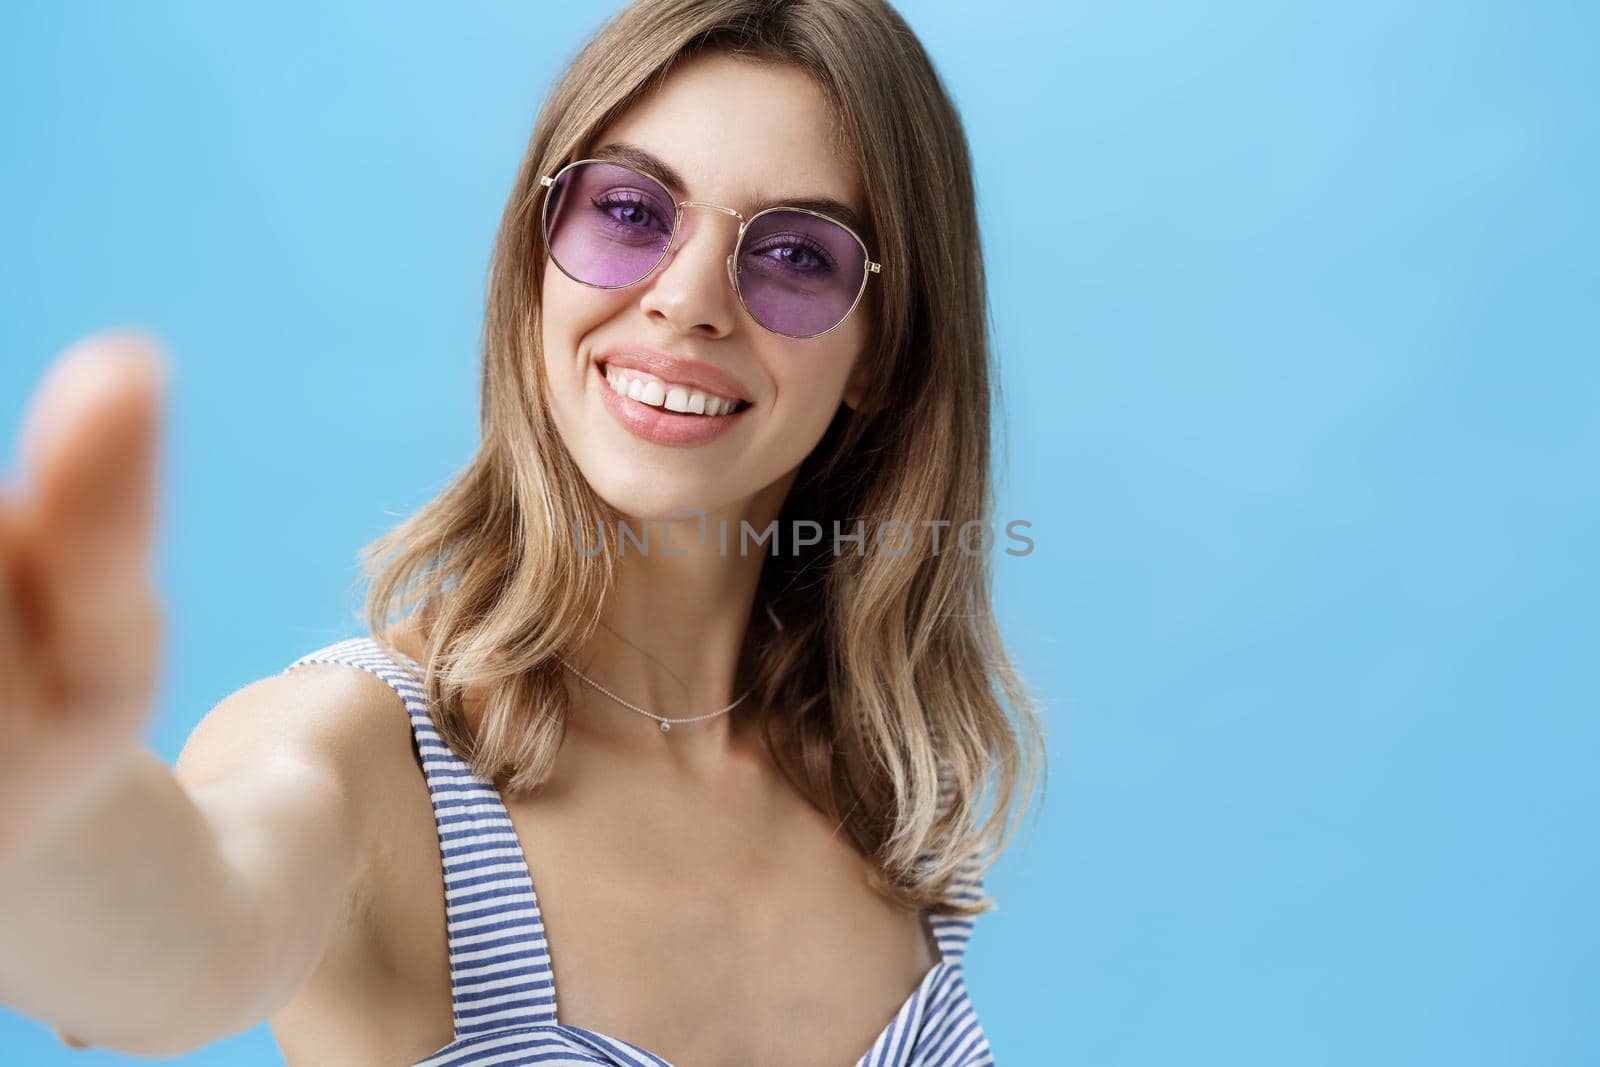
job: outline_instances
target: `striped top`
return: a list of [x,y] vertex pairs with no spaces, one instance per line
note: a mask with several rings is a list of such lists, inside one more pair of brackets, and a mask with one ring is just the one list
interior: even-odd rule
[[[538,1064],[554,1067],[672,1067],[665,1059],[631,1043],[559,1021],[552,964],[530,871],[509,815],[495,786],[474,775],[466,763],[442,742],[428,713],[420,665],[397,651],[391,653],[367,636],[336,642],[296,659],[284,672],[309,663],[339,663],[371,672],[389,684],[404,702],[432,802],[442,859],[454,1030],[454,1039],[413,1067],[478,1067]],[[994,1061],[963,980],[962,961],[973,920],[933,913],[927,917],[941,955],[855,1067],[978,1067]],[[970,860],[956,896],[970,901],[982,896],[982,884]]]

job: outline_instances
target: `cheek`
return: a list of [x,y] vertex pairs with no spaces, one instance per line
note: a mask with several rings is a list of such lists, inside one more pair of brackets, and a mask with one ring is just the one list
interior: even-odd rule
[[598,289],[576,283],[547,261],[541,289],[541,314],[548,330],[558,336],[569,335],[584,324],[601,316],[617,302],[617,292]]
[[784,351],[773,353],[766,365],[772,368],[775,397],[772,413],[785,438],[804,439],[812,444],[825,431],[843,401],[854,360],[861,344],[858,331],[845,335],[845,326],[835,333],[819,340],[795,342]]
[[830,416],[837,403],[842,400],[851,376],[864,348],[867,331],[856,314],[849,321],[821,338],[800,342],[784,365],[792,379],[794,388],[805,393],[813,403],[826,407]]
[[575,362],[578,347],[587,333],[617,313],[630,300],[626,292],[597,289],[574,282],[547,261],[541,289],[541,343],[547,367],[563,372]]
[[541,287],[540,347],[548,406],[555,425],[570,449],[579,450],[581,437],[589,432],[581,420],[575,421],[571,416],[586,386],[584,353],[586,339],[598,326],[616,313],[618,296],[616,292],[597,289],[574,282],[548,263]]

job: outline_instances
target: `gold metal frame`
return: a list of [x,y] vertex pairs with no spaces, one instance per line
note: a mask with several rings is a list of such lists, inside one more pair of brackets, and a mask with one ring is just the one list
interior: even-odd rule
[[[808,339],[822,336],[843,324],[858,306],[870,276],[881,273],[882,264],[871,260],[864,241],[855,230],[831,216],[804,208],[779,205],[767,208],[748,218],[735,209],[703,201],[692,200],[674,201],[671,194],[659,180],[631,166],[610,159],[578,159],[565,165],[552,176],[539,176],[541,189],[549,189],[569,170],[586,163],[602,163],[629,171],[662,189],[665,201],[674,205],[673,228],[666,245],[658,259],[638,279],[616,286],[600,286],[575,277],[562,266],[554,255],[551,245],[548,224],[549,195],[543,195],[540,216],[541,235],[551,260],[563,274],[580,284],[599,289],[620,289],[635,285],[652,275],[671,254],[686,207],[706,207],[735,217],[741,222],[733,250],[725,260],[730,285],[747,314],[763,328],[778,335],[798,339]],[[746,231],[753,222],[765,215],[778,211],[788,211],[808,214],[832,223],[851,236],[861,249],[865,268],[860,286],[849,308],[833,326],[814,334],[802,335],[786,334],[762,323],[750,309],[739,286],[738,275],[743,272],[736,262]]]

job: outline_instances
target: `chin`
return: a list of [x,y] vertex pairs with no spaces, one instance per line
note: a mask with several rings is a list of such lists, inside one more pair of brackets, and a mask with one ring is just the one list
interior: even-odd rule
[[[716,486],[687,483],[664,484],[658,479],[639,478],[616,472],[617,477],[590,478],[590,485],[602,499],[634,525],[634,531],[642,540],[645,522],[657,523],[669,520],[693,519],[690,511],[713,511],[725,502],[726,485]],[[657,551],[656,541],[660,536],[660,527],[653,527],[650,532],[652,553]],[[615,530],[607,530],[608,537],[614,535]],[[674,543],[674,552],[680,546]]]

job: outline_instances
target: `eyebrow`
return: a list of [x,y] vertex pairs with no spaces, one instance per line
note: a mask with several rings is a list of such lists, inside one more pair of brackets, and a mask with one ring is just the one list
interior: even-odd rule
[[[611,142],[595,150],[594,157],[621,163],[635,168],[658,180],[680,198],[688,198],[687,186],[682,177],[674,168],[649,151],[637,145],[625,142]],[[826,215],[842,223],[862,236],[864,240],[871,240],[871,231],[859,214],[847,204],[833,197],[819,196],[796,196],[761,200],[753,204],[745,217],[751,217],[767,208],[781,206],[802,208]]]

